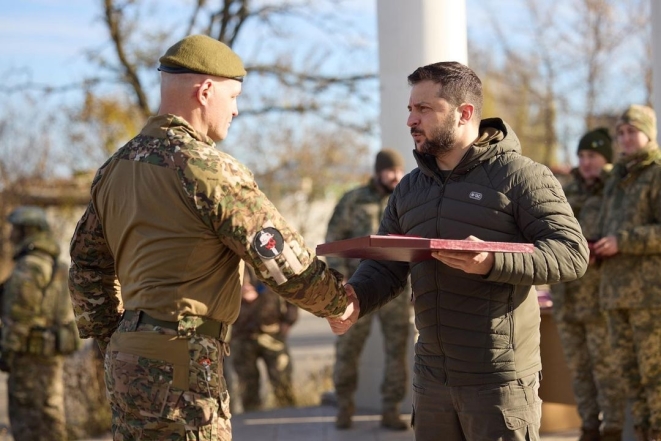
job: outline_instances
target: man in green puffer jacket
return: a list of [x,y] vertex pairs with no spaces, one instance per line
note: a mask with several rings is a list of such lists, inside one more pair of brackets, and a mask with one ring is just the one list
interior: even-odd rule
[[421,67],[408,77],[411,89],[408,124],[415,144],[414,156],[419,166],[403,178],[388,202],[378,233],[435,238],[534,243],[534,253],[473,252],[444,250],[432,253],[433,259],[411,263],[403,262],[364,260],[346,285],[356,311],[329,321],[334,332],[343,333],[359,318],[395,298],[411,275],[418,338],[415,351],[412,423],[417,441],[446,440],[501,439],[537,439],[541,420],[541,401],[538,395],[541,366],[539,343],[540,312],[533,286],[575,280],[584,274],[588,261],[587,243],[560,186],[548,168],[521,155],[519,141],[510,127],[499,118],[481,120],[482,88],[480,80],[471,69],[457,62],[443,62]]

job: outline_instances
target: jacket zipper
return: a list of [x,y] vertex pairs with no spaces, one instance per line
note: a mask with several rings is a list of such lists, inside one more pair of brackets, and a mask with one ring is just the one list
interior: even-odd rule
[[[441,217],[441,211],[446,185],[453,171],[451,171],[445,180],[439,179],[439,181],[442,185],[439,203],[437,210],[437,217],[440,221]],[[444,355],[443,360],[443,368],[445,375],[444,385],[447,386],[448,384],[448,372],[446,364],[447,362],[447,357],[443,346],[443,342],[440,336],[440,321],[438,321],[436,326],[439,326],[439,344]],[[440,237],[440,229],[438,221],[437,224],[437,237]]]
[[[444,194],[446,186],[450,179],[454,171],[461,162],[461,160],[450,172],[447,177],[443,181],[437,173],[432,173],[433,178],[441,187],[441,191],[439,204],[437,210],[437,218],[441,220],[441,211]],[[444,351],[442,339],[440,337],[440,323],[441,322],[437,321],[437,325],[439,330],[437,333],[440,347],[444,354],[443,361],[443,369],[445,374],[445,378],[444,385],[448,386],[448,373],[446,363],[447,358]],[[437,221],[437,237],[440,237],[439,223]]]

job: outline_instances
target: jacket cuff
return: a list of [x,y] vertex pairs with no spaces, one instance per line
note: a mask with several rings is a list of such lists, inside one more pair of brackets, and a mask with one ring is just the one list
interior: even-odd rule
[[627,247],[628,249],[629,241],[629,232],[625,230],[619,230],[615,235],[617,242],[618,251],[621,253],[625,253],[628,252]]

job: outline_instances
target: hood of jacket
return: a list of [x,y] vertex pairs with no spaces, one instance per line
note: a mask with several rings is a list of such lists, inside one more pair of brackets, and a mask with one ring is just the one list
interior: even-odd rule
[[[453,169],[451,174],[456,176],[465,174],[483,162],[490,159],[495,156],[505,154],[511,152],[521,153],[521,149],[519,139],[507,123],[500,118],[489,118],[481,121],[479,128],[479,135],[476,141],[470,146],[457,166]],[[414,149],[413,154],[422,173],[432,177],[436,175],[438,170],[434,156],[429,154],[420,153]]]

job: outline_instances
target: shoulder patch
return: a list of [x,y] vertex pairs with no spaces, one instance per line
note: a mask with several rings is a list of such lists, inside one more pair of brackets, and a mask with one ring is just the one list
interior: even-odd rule
[[272,227],[267,227],[257,232],[253,240],[253,246],[258,255],[264,259],[273,259],[282,253],[284,246],[284,240],[282,234],[276,229]]

